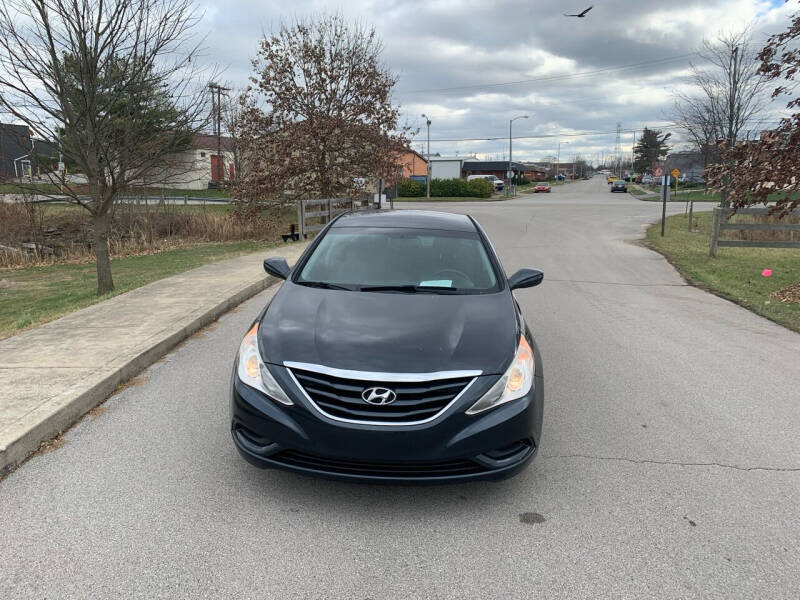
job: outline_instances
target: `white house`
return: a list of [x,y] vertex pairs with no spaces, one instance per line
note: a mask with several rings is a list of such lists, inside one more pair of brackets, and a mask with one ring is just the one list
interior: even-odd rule
[[162,172],[152,174],[153,182],[145,182],[174,188],[200,190],[207,189],[211,181],[227,182],[232,181],[235,175],[234,163],[233,140],[224,136],[220,140],[222,158],[221,166],[217,156],[217,137],[212,135],[196,135],[192,148],[168,157],[165,161],[165,166]]
[[473,161],[477,158],[473,156],[451,157],[447,157],[435,155],[431,155],[429,159],[431,167],[431,179],[457,179],[462,177],[462,168],[465,161]]

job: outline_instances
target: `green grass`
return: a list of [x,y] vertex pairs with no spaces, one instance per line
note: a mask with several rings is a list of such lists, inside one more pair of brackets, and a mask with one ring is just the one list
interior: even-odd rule
[[673,187],[670,194],[670,200],[684,202],[688,201],[701,202],[712,202],[716,203],[720,201],[720,194],[716,192],[708,193],[703,189],[696,189],[681,191],[679,186],[679,191],[676,195]]
[[[666,222],[666,234],[664,238],[660,238],[660,223],[651,226],[647,232],[647,241],[650,246],[661,253],[693,284],[737,303],[792,330],[800,332],[800,303],[783,303],[768,296],[771,292],[783,289],[800,281],[800,250],[789,249],[735,248],[719,248],[716,259],[709,257],[709,236],[711,225],[711,212],[695,213],[694,220],[699,233],[687,232],[687,217],[683,215],[670,216]],[[773,271],[772,277],[764,277],[760,274],[765,268]]]
[[[0,194],[14,194],[33,191],[28,187],[21,187],[15,184],[0,184]],[[58,186],[53,184],[35,184],[35,189],[44,193],[57,193],[59,190]]]
[[59,264],[50,266],[0,270],[0,338],[6,337],[26,327],[47,322],[65,314],[166,277],[212,262],[274,247],[274,243],[250,241],[200,244],[155,254],[129,257],[112,260],[112,270],[116,288],[113,293],[102,297],[96,297],[96,273],[94,264]]
[[[125,196],[132,195],[138,195],[159,196],[163,194],[167,196],[182,196],[187,195],[193,197],[222,198],[230,198],[230,189],[203,189],[199,190],[175,188],[167,188],[155,187],[153,188],[137,188],[120,194]],[[29,186],[20,186],[16,184],[0,184],[0,194],[11,193],[33,192],[38,191],[43,193],[56,194],[59,192],[59,186],[54,184],[38,183],[32,185],[33,189]]]

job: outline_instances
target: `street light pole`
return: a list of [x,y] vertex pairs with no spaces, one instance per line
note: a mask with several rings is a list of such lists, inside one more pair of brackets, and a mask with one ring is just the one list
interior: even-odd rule
[[514,120],[525,118],[523,119],[527,119],[529,115],[521,115],[523,116],[518,116],[509,120],[509,150],[508,173],[508,184],[506,192],[507,197],[511,195],[512,169],[512,124]]
[[432,171],[431,166],[430,143],[430,130],[431,120],[424,112],[421,116],[426,119],[427,131],[427,166],[426,189],[426,198],[429,202],[430,198],[430,183]]
[[[556,169],[556,178],[558,181],[558,177],[560,168],[560,149],[561,141],[559,141],[558,144],[557,158]],[[569,143],[570,142],[564,142],[565,145]]]

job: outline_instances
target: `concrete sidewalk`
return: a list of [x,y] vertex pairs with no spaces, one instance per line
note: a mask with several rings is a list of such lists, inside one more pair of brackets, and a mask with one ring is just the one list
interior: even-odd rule
[[56,435],[111,394],[118,386],[157,360],[172,347],[234,306],[276,282],[264,274],[262,261],[269,256],[283,256],[293,265],[307,244],[295,243],[263,252],[218,262],[158,281],[75,312],[39,327],[0,341],[0,475],[19,464],[44,441]]

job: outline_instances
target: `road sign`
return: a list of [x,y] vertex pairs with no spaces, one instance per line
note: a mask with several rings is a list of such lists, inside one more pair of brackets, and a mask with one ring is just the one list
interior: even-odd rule
[[655,166],[657,167],[653,167],[653,177],[663,177],[664,173],[664,167],[662,166]]
[[675,168],[670,172],[672,176],[677,178],[678,177],[680,173],[679,169]]

